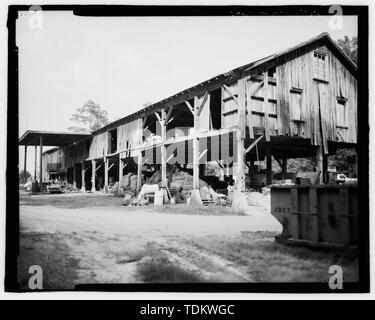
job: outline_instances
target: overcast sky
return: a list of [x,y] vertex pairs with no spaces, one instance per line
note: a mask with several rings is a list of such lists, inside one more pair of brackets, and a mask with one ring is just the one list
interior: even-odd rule
[[[16,34],[19,51],[19,130],[20,137],[26,130],[39,130],[66,131],[68,126],[73,125],[69,120],[72,113],[90,99],[100,104],[108,112],[110,122],[140,109],[145,102],[156,102],[209,78],[268,55],[281,51],[324,32],[328,32],[334,40],[348,36],[357,36],[357,18],[343,16],[343,29],[333,29],[329,27],[329,16],[321,17],[273,17],[148,17],[142,18],[118,17],[114,18],[74,16],[71,12],[43,12],[43,29],[30,29],[29,24],[30,15],[22,15],[18,18]],[[29,147],[27,169],[33,173],[34,156]],[[20,167],[23,168],[23,148],[20,149]]]

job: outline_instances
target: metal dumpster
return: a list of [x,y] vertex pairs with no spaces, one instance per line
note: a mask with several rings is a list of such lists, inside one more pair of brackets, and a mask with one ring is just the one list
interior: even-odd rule
[[287,242],[301,243],[325,246],[356,246],[358,243],[358,212],[357,185],[318,185],[314,186],[271,186],[271,212],[283,226],[283,231],[279,239],[287,239]]

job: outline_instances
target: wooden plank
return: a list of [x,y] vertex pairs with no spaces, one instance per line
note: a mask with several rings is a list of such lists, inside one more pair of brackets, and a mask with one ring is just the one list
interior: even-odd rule
[[238,80],[238,118],[237,143],[237,177],[236,184],[237,190],[241,191],[245,191],[245,165],[246,167],[244,142],[246,137],[246,79],[242,78],[243,79]]
[[142,151],[140,150],[138,151],[137,164],[137,189],[139,192],[142,186],[142,180],[141,182],[142,174]]
[[256,84],[254,85],[256,86],[251,87],[251,94],[250,94],[251,96],[255,95],[260,88],[264,85],[264,80],[261,81]]
[[193,138],[193,189],[198,189],[199,187],[199,140],[197,136],[198,126],[198,116],[197,111],[199,107],[199,101],[198,97],[194,97],[194,128],[195,130]]
[[41,134],[40,139],[40,157],[39,162],[40,160],[39,167],[39,186],[40,188],[42,181],[43,183],[43,167],[42,162],[43,162],[42,158],[43,150],[43,137]]
[[160,125],[162,122],[162,120],[158,112],[154,112],[155,116],[156,116],[158,121],[159,121]]
[[233,93],[229,87],[228,86],[224,84],[223,87],[223,88],[227,93],[228,95],[234,99],[237,104],[238,104],[238,99],[234,93],[233,95]]
[[34,182],[37,178],[37,144],[35,144],[35,151],[34,166]]
[[246,81],[246,98],[247,104],[246,109],[246,127],[248,128],[249,132],[249,137],[250,139],[254,139],[254,133],[252,119],[252,111],[253,109],[251,95],[251,86],[249,81]]
[[166,147],[165,143],[166,137],[166,124],[165,126],[166,120],[166,114],[164,108],[161,113],[161,131],[162,129],[161,136],[162,141],[161,150],[161,185],[162,187],[166,187],[167,183],[167,178],[166,173],[167,168],[166,167]]
[[81,163],[81,191],[84,192],[86,191],[85,184],[85,165],[83,160]]
[[25,145],[24,148],[24,170],[23,175],[24,173],[24,180],[26,184],[27,181],[26,171],[27,155],[27,145]]
[[264,79],[264,93],[263,110],[265,115],[264,118],[265,137],[266,141],[270,141],[269,121],[268,110],[268,76],[267,72],[265,72],[263,73]]
[[199,117],[206,103],[209,96],[209,93],[207,92],[205,92],[204,96],[200,104],[197,112],[197,116]]
[[189,102],[185,100],[186,101],[184,101],[186,105],[192,114],[194,115],[194,110],[190,103]]
[[167,114],[164,120],[165,123],[168,123],[169,120],[173,111],[173,107],[174,109],[173,104],[169,109]]
[[118,179],[119,177],[119,183],[121,182],[123,175],[123,162],[121,158],[121,153],[119,153],[119,157],[118,162],[119,160],[118,164],[119,174]]
[[201,160],[208,151],[208,149],[205,149],[205,150],[201,152],[199,156],[199,160]]
[[96,192],[96,160],[91,160],[92,175],[91,178],[92,187],[91,190],[92,192]]
[[245,150],[245,153],[247,153],[252,150],[253,147],[257,145],[259,141],[263,139],[264,135],[261,135],[261,136],[256,139],[256,140],[252,142],[250,146]]
[[108,191],[108,172],[109,168],[108,170],[109,159],[106,157],[104,157],[104,192],[107,193]]

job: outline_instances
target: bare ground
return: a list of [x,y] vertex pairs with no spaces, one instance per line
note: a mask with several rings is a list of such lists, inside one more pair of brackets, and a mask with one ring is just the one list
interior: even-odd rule
[[121,199],[108,196],[73,194],[49,196],[22,196],[20,202],[21,240],[21,249],[19,261],[19,283],[26,288],[29,275],[26,271],[31,264],[39,264],[43,267],[45,288],[56,289],[73,288],[75,284],[88,283],[184,282],[232,282],[323,281],[327,279],[329,266],[333,264],[341,264],[344,269],[345,281],[355,281],[357,277],[357,259],[352,254],[312,250],[305,248],[292,248],[275,243],[274,238],[281,230],[281,226],[268,212],[267,205],[254,207],[244,215],[231,215],[230,210],[217,208],[204,209],[199,213],[196,209],[188,210],[182,204],[166,208],[146,207],[126,208],[121,206]]

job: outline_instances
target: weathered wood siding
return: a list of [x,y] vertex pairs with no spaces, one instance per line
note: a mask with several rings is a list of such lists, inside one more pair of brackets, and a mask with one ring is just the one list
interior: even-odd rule
[[108,152],[108,132],[104,132],[93,136],[91,144],[89,150],[89,158],[92,159],[96,159],[102,157]]
[[[131,148],[133,148],[141,144],[142,140],[142,119],[140,118],[132,121],[128,123],[121,125],[117,128],[117,151],[122,151]],[[134,151],[130,154],[123,153],[121,157],[133,156]]]
[[90,145],[92,145],[91,139],[87,139],[76,143],[70,146],[64,148],[66,161],[65,162],[66,168],[72,167],[73,165],[86,160],[89,158],[89,153]]
[[52,151],[48,151],[42,155],[42,165],[43,175],[44,179],[49,177],[49,172],[51,171],[66,172],[66,161],[65,157],[66,155],[63,149],[59,148]]
[[[328,141],[357,143],[357,80],[351,73],[327,47],[318,44],[314,44],[282,57],[276,61],[276,72],[273,77],[268,77],[268,99],[265,110],[264,97],[264,90],[263,85],[259,90],[255,90],[264,77],[261,73],[247,77],[246,102],[247,113],[251,122],[250,126],[255,129],[264,128],[265,111],[268,113],[270,134],[311,139],[313,144],[320,145],[322,140],[326,148]],[[226,90],[222,89],[222,102],[221,107],[223,128],[229,128],[238,125],[238,106],[236,100]],[[325,81],[314,79],[314,52],[324,52],[326,59],[326,77]],[[229,86],[231,92],[237,98],[237,81]],[[338,97],[343,97],[346,101],[344,107],[336,107]],[[320,125],[320,114],[321,116],[321,128]]]

